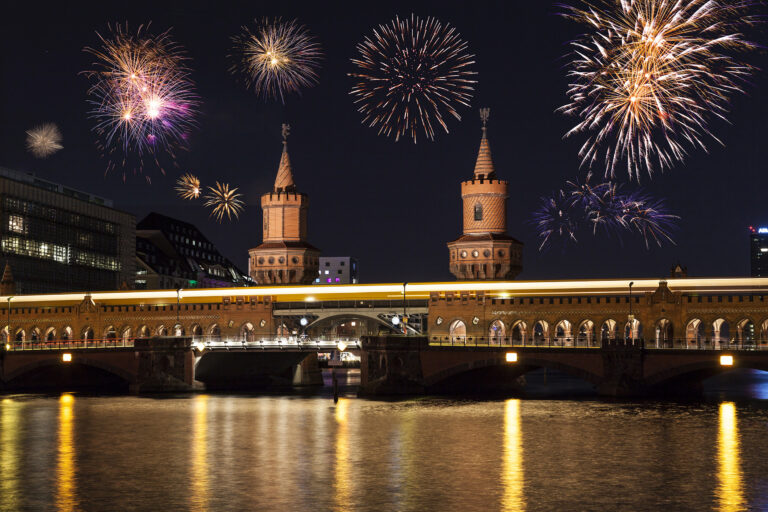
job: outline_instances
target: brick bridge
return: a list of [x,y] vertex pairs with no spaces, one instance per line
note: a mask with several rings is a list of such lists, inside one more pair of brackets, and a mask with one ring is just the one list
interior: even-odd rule
[[454,392],[476,392],[513,389],[518,377],[538,368],[552,369],[584,380],[594,385],[599,394],[611,396],[634,396],[682,390],[699,389],[702,380],[735,367],[768,371],[768,350],[750,350],[738,345],[695,349],[681,348],[647,348],[639,341],[607,341],[598,346],[567,347],[551,346],[431,345],[426,337],[383,336],[363,339],[362,351],[361,395],[385,395]]

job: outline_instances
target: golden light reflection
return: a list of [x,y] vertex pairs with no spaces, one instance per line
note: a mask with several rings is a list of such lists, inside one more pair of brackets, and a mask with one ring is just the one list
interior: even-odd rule
[[194,399],[194,408],[193,431],[191,441],[192,466],[191,471],[192,477],[190,498],[191,502],[190,511],[205,511],[209,509],[208,500],[210,489],[207,461],[208,441],[208,403],[209,397],[205,395],[197,395]]
[[746,506],[743,493],[743,484],[740,464],[739,441],[736,412],[736,408],[733,402],[722,402],[719,409],[718,461],[718,479],[717,496],[719,503],[719,510],[726,512],[744,510]]
[[502,510],[507,511],[525,511],[523,460],[520,405],[520,399],[510,399],[505,402],[503,459],[501,480],[503,485]]
[[344,511],[349,510],[352,493],[351,471],[349,457],[348,409],[349,405],[349,400],[344,398],[340,398],[335,408],[335,419],[337,424],[336,433],[335,456],[334,489],[335,510]]
[[0,510],[16,510],[20,508],[18,497],[18,491],[20,456],[19,437],[21,413],[21,404],[17,403],[10,399],[3,399],[0,403]]
[[69,393],[63,393],[59,400],[59,425],[58,448],[56,479],[57,491],[56,505],[58,510],[62,512],[74,511],[78,508],[75,483],[76,477],[74,436],[74,410],[75,397]]

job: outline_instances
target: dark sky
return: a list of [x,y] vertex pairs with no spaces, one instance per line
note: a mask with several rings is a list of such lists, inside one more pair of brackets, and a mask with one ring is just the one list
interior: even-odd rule
[[[563,141],[562,136],[574,122],[554,112],[566,99],[565,59],[567,44],[580,28],[556,16],[556,6],[545,1],[403,2],[157,2],[17,2],[3,7],[0,25],[0,165],[26,171],[113,199],[116,207],[142,217],[153,210],[194,223],[235,263],[247,270],[247,250],[261,243],[260,195],[271,188],[280,158],[280,123],[291,123],[290,153],[299,190],[310,194],[309,240],[328,256],[350,255],[359,258],[363,282],[450,280],[446,242],[461,235],[460,182],[471,177],[481,133],[477,107],[492,107],[489,134],[497,174],[509,181],[508,232],[525,243],[523,279],[665,276],[673,262],[687,265],[692,276],[748,275],[748,225],[768,224],[766,159],[768,155],[766,73],[758,73],[746,95],[734,99],[730,124],[712,125],[726,146],[710,144],[710,153],[694,152],[686,163],[644,182],[648,190],[667,199],[669,206],[682,217],[675,245],[647,249],[640,238],[611,239],[587,234],[566,250],[537,251],[537,235],[529,220],[542,195],[581,175],[577,153],[581,139]],[[96,30],[104,31],[107,23],[127,22],[133,27],[151,20],[154,33],[173,27],[173,38],[186,48],[202,103],[199,128],[191,139],[191,151],[178,157],[179,167],[164,177],[150,166],[151,186],[140,176],[123,183],[120,174],[103,176],[106,163],[97,149],[86,102],[87,79],[77,73],[88,68],[92,60],[82,47],[97,44]],[[412,13],[434,16],[457,27],[476,55],[479,85],[471,108],[433,143],[390,140],[363,126],[348,93],[355,45],[377,24]],[[320,40],[326,56],[319,85],[281,103],[264,103],[227,72],[230,38],[243,25],[263,16],[297,17]],[[217,224],[200,204],[177,200],[172,187],[179,172],[197,173],[206,184],[219,179],[241,187],[249,204],[238,222]],[[24,150],[25,130],[41,122],[57,122],[63,133],[65,149],[46,160],[36,160]],[[754,54],[749,62],[765,69],[766,55]]]

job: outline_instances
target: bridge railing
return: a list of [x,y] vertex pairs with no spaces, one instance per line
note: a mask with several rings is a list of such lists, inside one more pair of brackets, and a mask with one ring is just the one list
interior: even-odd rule
[[590,337],[521,337],[517,338],[496,336],[429,336],[429,344],[435,346],[472,347],[527,347],[600,348],[605,343],[637,346],[650,350],[663,350],[668,349],[681,350],[720,350],[724,351],[743,350],[768,350],[768,342],[763,342],[759,340],[722,340],[705,338],[695,339],[681,339],[659,340],[608,338],[598,339]]
[[29,351],[52,350],[102,349],[105,348],[129,348],[134,347],[134,339],[112,338],[105,338],[101,339],[84,339],[62,340],[38,340],[20,341],[12,342],[6,345],[7,351]]
[[252,336],[192,336],[192,345],[201,349],[222,349],[226,350],[233,349],[268,349],[337,350],[341,344],[346,349],[360,349],[360,338],[348,337],[321,337],[295,336],[268,338],[256,338]]

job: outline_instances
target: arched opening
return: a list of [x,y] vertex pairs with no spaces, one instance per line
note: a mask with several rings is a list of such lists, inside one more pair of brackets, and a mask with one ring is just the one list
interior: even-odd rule
[[461,320],[458,319],[453,321],[450,325],[449,330],[449,335],[452,342],[458,341],[463,343],[466,339],[466,324]]
[[595,325],[593,321],[589,320],[585,320],[581,322],[579,327],[577,343],[580,345],[589,346],[593,346],[595,342]]
[[549,336],[549,324],[543,320],[539,320],[534,324],[533,333],[533,340],[536,345],[542,344],[546,344],[548,340]]
[[199,337],[203,336],[203,331],[202,327],[198,324],[193,324],[190,330],[191,333],[193,337]]
[[241,326],[240,335],[242,341],[247,342],[251,342],[255,341],[255,330],[253,325],[251,322],[247,322]]
[[712,334],[713,343],[722,344],[726,344],[730,343],[730,339],[729,324],[724,318],[719,318],[714,321],[712,325],[712,329],[713,335]]
[[705,341],[706,335],[704,324],[700,319],[694,318],[689,321],[686,327],[686,342],[689,344],[698,345]]
[[737,325],[737,339],[739,343],[743,345],[745,344],[749,345],[754,344],[755,340],[755,330],[754,323],[750,319],[746,318],[739,321]]
[[617,322],[613,319],[609,319],[602,323],[601,330],[601,340],[604,341],[615,339],[616,333]]
[[221,332],[220,328],[218,324],[213,324],[209,329],[209,336],[210,334],[212,340],[219,341],[221,338]]
[[117,340],[117,333],[115,328],[112,324],[105,329],[104,335],[104,339],[110,342],[113,342]]
[[2,340],[3,344],[5,344],[9,343],[9,329],[7,325],[1,330],[0,335],[2,336]]
[[138,337],[141,338],[148,338],[151,336],[149,327],[145,325],[142,325],[139,329],[138,333]]
[[15,332],[14,338],[15,342],[19,343],[20,342],[24,342],[26,339],[26,333],[24,329],[18,328]]
[[88,326],[85,326],[81,332],[80,340],[81,338],[81,340],[86,342],[91,341],[94,339],[94,332],[92,328]]
[[279,339],[284,340],[291,336],[291,331],[285,323],[281,323],[277,328],[276,330],[276,334],[278,338]]
[[563,319],[556,324],[555,331],[556,344],[564,346],[572,344],[572,325],[570,321]]
[[54,327],[49,327],[46,331],[45,337],[45,341],[50,342],[56,340],[56,331]]
[[760,342],[762,344],[768,343],[768,319],[767,319],[763,321],[761,325]]
[[672,323],[669,319],[663,318],[657,321],[655,330],[656,346],[659,347],[671,347],[673,342],[673,328]]
[[498,319],[493,321],[490,325],[489,330],[489,340],[490,344],[498,345],[502,344],[506,335],[506,329],[504,323]]
[[42,334],[39,328],[35,327],[30,331],[30,341],[33,342],[37,342],[41,341],[42,337]]
[[169,335],[168,334],[168,330],[166,326],[164,325],[160,325],[156,330],[156,335],[162,337]]
[[513,326],[511,332],[511,337],[513,342],[516,343],[520,342],[525,343],[527,335],[527,326],[524,321],[518,320]]
[[72,340],[73,332],[72,328],[70,326],[66,326],[62,331],[61,336],[61,340],[64,341],[68,341]]
[[180,337],[180,336],[184,336],[185,332],[185,331],[182,325],[177,323],[173,327],[173,336]]
[[636,340],[642,338],[642,326],[639,320],[635,319],[628,321],[625,325],[624,331],[624,335],[626,340]]
[[132,335],[132,330],[130,326],[126,326],[122,329],[121,334],[121,338],[123,342],[127,342],[131,339]]

